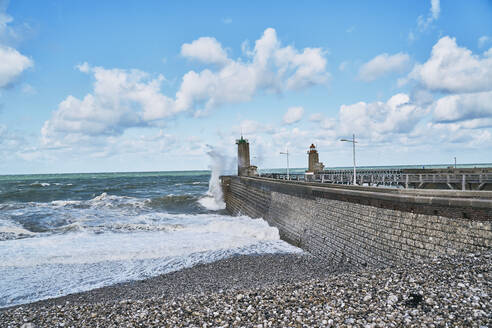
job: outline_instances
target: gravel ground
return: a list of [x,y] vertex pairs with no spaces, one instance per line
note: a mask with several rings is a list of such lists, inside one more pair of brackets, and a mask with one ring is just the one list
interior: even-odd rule
[[138,326],[175,327],[240,327],[324,327],[328,326],[341,327],[492,327],[492,276],[491,272],[492,250],[487,252],[440,258],[407,266],[351,272],[339,267],[335,269],[322,265],[320,261],[308,255],[292,255],[242,256],[199,266],[139,282],[117,285],[88,292],[3,310],[0,314],[0,327],[134,327]]

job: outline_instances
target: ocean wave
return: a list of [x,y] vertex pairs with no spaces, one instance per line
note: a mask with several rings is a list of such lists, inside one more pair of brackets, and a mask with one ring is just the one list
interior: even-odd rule
[[0,241],[25,238],[34,236],[36,233],[30,231],[22,227],[14,225],[0,225]]
[[92,206],[103,207],[127,207],[140,208],[144,207],[149,200],[148,198],[143,199],[126,196],[108,195],[105,191],[103,193],[93,198],[86,202],[88,204]]
[[62,226],[56,228],[51,231],[54,233],[60,233],[83,232],[99,234],[102,233],[121,233],[144,232],[167,232],[176,231],[184,228],[184,226],[180,224],[171,224],[163,222],[109,222],[98,224],[88,224],[82,221],[78,221]]
[[[0,308],[39,300],[88,290],[122,282],[142,279],[179,270],[199,264],[212,262],[236,255],[284,253],[299,253],[303,251],[280,240],[261,241],[231,248],[217,248],[199,251],[192,249],[181,255],[161,255],[160,257],[139,259],[134,256],[125,260],[114,260],[97,262],[77,263],[56,263],[43,266],[43,270],[39,270],[39,266],[15,267],[0,267],[0,273],[4,273],[4,289],[0,291]],[[56,261],[56,255],[51,258]]]
[[153,198],[140,198],[125,196],[113,195],[103,192],[88,200],[56,200],[48,202],[9,203],[0,205],[0,209],[5,218],[13,224],[22,227],[27,233],[13,233],[4,231],[2,239],[11,239],[24,238],[33,234],[43,233],[43,235],[83,232],[98,234],[111,232],[122,233],[127,233],[143,231],[154,231],[169,232],[183,229],[182,220],[188,223],[203,219],[199,214],[204,214],[210,211],[214,211],[224,208],[217,205],[212,197],[189,194],[179,195],[170,194]]
[[153,198],[145,202],[145,205],[155,210],[161,210],[175,212],[182,212],[186,213],[191,212],[195,212],[200,209],[197,202],[199,197],[195,195],[188,194],[180,195],[169,194],[164,196]]
[[[126,224],[118,222],[107,225],[93,227],[75,223],[59,227],[58,229],[72,230],[70,233],[45,235],[41,238],[30,238],[19,240],[14,240],[0,248],[0,268],[13,266],[18,267],[53,264],[58,263],[95,263],[103,261],[116,261],[125,260],[159,258],[163,256],[184,256],[190,253],[242,247],[264,241],[280,241],[278,228],[269,226],[264,220],[245,217],[231,217],[219,215],[189,215],[175,218],[173,222],[152,225],[135,223]],[[93,234],[94,229],[114,229],[102,234]],[[114,228],[133,232],[131,233],[118,233]],[[19,262],[19,258],[25,259]]]
[[117,223],[107,226],[113,231],[129,232],[142,231],[166,231],[166,232],[179,230],[184,229],[184,226],[179,224],[171,224],[159,225],[155,224],[137,223]]
[[56,207],[71,206],[77,205],[81,205],[82,202],[81,201],[67,200],[54,200],[56,201],[52,201],[51,204],[52,205]]
[[45,187],[52,185],[50,183],[40,182],[33,182],[35,183],[31,183],[30,186],[34,186]]
[[215,211],[222,210],[226,208],[225,202],[221,201],[217,201],[216,197],[210,196],[204,196],[198,200],[198,203],[202,206],[208,210]]

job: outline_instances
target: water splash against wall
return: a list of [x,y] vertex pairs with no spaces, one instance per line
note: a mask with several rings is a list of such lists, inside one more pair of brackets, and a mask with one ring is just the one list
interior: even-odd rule
[[225,203],[224,203],[222,190],[219,178],[219,176],[231,170],[232,160],[214,147],[210,146],[210,151],[206,152],[210,158],[211,162],[210,166],[211,172],[211,177],[209,183],[209,188],[205,197],[202,198],[198,201],[201,205],[210,210],[220,210],[225,209]]

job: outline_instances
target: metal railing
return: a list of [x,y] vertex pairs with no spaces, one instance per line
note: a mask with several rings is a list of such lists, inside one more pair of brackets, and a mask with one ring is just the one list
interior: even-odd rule
[[[358,170],[356,176],[356,181],[357,185],[379,186],[390,186],[402,188],[423,188],[426,186],[431,185],[436,188],[460,189],[463,190],[471,189],[482,190],[488,184],[492,184],[492,173],[478,173],[474,172],[466,173],[448,173],[444,172],[430,173],[408,173],[401,169],[374,169],[372,170]],[[326,170],[326,171],[314,174],[305,174],[299,173],[295,174],[273,173],[267,173],[260,175],[264,177],[283,180],[315,182],[339,184],[353,184],[353,170]]]

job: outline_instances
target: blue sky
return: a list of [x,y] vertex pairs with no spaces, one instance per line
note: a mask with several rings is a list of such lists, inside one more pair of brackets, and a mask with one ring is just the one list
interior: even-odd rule
[[250,140],[254,163],[261,167],[283,167],[285,159],[278,152],[290,149],[292,167],[307,166],[306,148],[313,142],[319,147],[321,160],[328,166],[351,166],[351,146],[338,140],[354,133],[359,140],[357,165],[383,165],[451,163],[454,157],[461,163],[492,162],[492,3],[487,1],[312,1],[305,3],[294,1],[251,1],[242,3],[190,1],[186,2],[138,1],[0,1],[0,174],[207,169],[210,163],[207,153],[212,147],[223,153],[225,162],[232,162],[235,155],[234,141],[241,132]]

